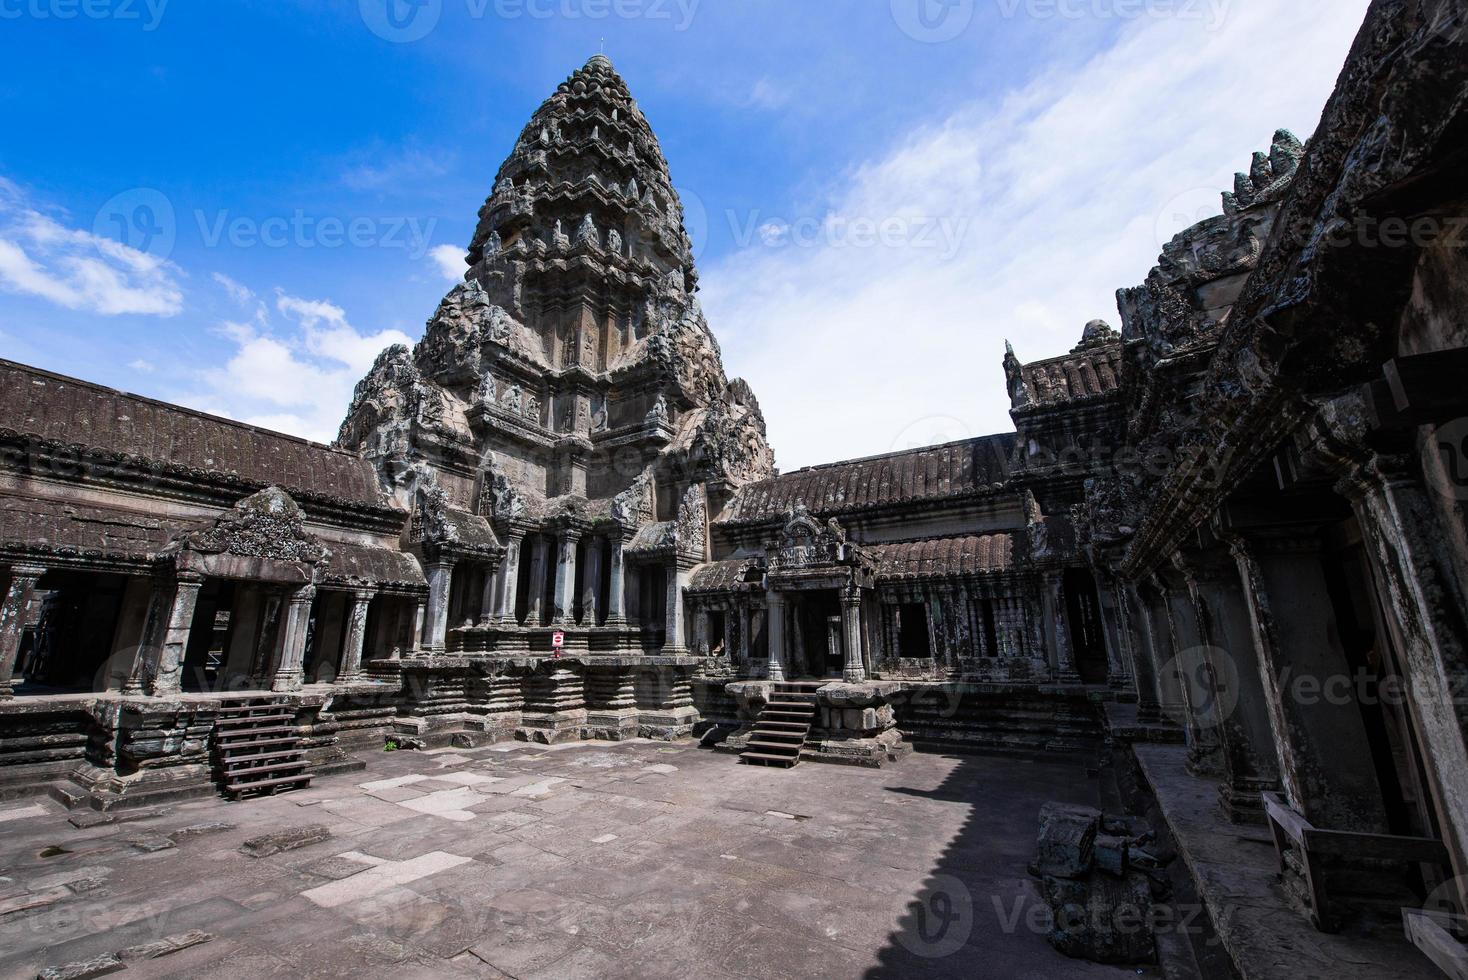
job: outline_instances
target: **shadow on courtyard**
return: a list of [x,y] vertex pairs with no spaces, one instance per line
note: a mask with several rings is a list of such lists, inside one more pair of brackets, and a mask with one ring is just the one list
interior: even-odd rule
[[961,755],[956,766],[938,787],[930,790],[891,787],[886,791],[968,809],[960,830],[947,845],[878,955],[879,964],[865,973],[867,980],[921,977],[1036,978],[1133,976],[1133,971],[1074,961],[1053,950],[1044,938],[1049,918],[1026,868],[1034,855],[1040,807],[1051,800],[1097,805],[1098,781],[1088,775],[1084,758],[1057,760],[1004,755]]

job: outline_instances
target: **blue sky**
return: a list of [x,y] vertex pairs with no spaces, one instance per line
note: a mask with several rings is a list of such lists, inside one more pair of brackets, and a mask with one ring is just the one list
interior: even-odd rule
[[603,44],[659,134],[700,244],[705,304],[731,373],[748,377],[764,407],[782,469],[1009,428],[999,362],[1007,337],[1026,359],[1064,353],[1093,316],[1115,320],[1114,289],[1141,282],[1167,236],[1218,210],[1218,194],[1280,125],[1310,135],[1365,9],[1365,0],[422,0],[390,23],[382,0],[0,0],[0,355],[322,440],[332,437],[354,384],[383,344],[416,338],[444,291],[499,164],[537,104]]

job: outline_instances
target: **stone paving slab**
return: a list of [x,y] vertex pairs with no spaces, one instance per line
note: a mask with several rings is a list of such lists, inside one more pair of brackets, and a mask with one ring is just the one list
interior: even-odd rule
[[[806,765],[787,772],[759,769],[691,746],[641,741],[529,747],[517,744],[459,751],[371,753],[367,771],[319,778],[308,791],[233,803],[210,799],[169,807],[145,825],[71,826],[59,806],[9,820],[0,836],[0,900],[18,907],[0,917],[0,976],[34,976],[43,969],[145,946],[163,954],[122,974],[152,977],[557,977],[802,977],[955,976],[1120,977],[1134,973],[1066,960],[1032,932],[1004,928],[992,904],[1030,894],[1025,865],[1032,853],[1038,807],[1049,799],[1095,804],[1096,787],[1079,765],[918,754],[885,771]],[[968,892],[962,944],[939,956],[910,926],[911,905],[931,892],[934,880]],[[253,859],[238,852],[244,841],[316,823],[329,829],[331,837],[298,850]],[[149,854],[127,843],[140,836],[175,845]],[[214,938],[191,946],[169,940],[198,932]]]

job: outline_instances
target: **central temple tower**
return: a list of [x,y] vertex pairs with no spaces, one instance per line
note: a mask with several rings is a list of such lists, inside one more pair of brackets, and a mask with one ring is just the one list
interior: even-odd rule
[[370,457],[389,492],[414,513],[409,545],[423,554],[432,585],[423,634],[427,650],[533,650],[552,629],[595,650],[682,652],[681,587],[691,566],[709,559],[708,524],[740,485],[773,475],[774,462],[757,402],[745,382],[726,378],[719,349],[695,297],[698,279],[682,209],[656,136],[611,62],[599,54],[566,80],[534,114],[499,172],[468,251],[466,279],[444,298],[417,347],[386,350],[359,386],[337,442]]

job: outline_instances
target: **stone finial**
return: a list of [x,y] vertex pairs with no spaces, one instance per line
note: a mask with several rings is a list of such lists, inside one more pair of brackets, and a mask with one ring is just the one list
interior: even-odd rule
[[591,215],[587,213],[579,225],[575,239],[577,243],[588,242],[600,245],[600,237]]
[[1279,178],[1292,176],[1297,170],[1305,151],[1305,145],[1288,129],[1280,129],[1275,133],[1270,153],[1270,161],[1274,177]]
[[1256,196],[1256,190],[1250,175],[1240,172],[1235,174],[1235,184],[1234,195],[1240,205],[1246,207],[1254,203]]
[[1275,176],[1269,156],[1261,152],[1254,152],[1252,160],[1250,174],[1250,179],[1256,188],[1264,188],[1273,182]]
[[612,62],[605,54],[598,53],[590,58],[585,66],[586,69],[601,68],[611,71],[615,70]]

